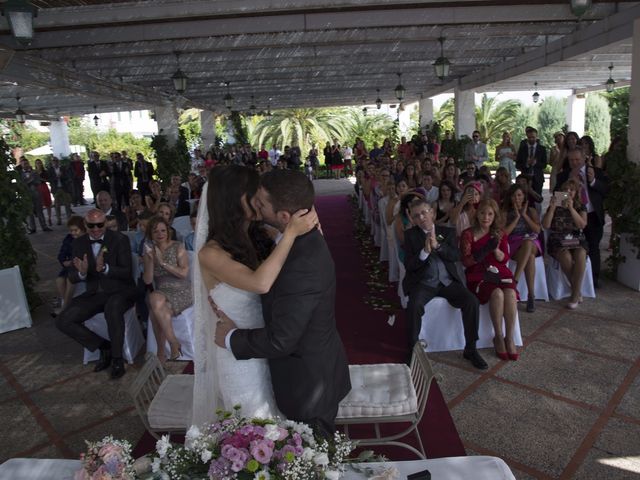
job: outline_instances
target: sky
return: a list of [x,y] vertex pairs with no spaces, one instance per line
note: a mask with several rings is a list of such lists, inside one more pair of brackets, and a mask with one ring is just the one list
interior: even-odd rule
[[[532,96],[533,92],[531,89],[527,91],[492,92],[485,92],[491,97],[498,96],[500,101],[503,101],[511,99],[519,100],[525,105],[533,105]],[[539,90],[540,98],[541,100],[547,97],[554,97],[565,98],[572,94],[572,90],[555,90],[549,91]],[[443,94],[432,97],[434,104],[434,111],[437,111],[446,100],[454,96],[451,92],[448,94]],[[475,96],[476,105],[479,104],[482,93],[476,93]]]

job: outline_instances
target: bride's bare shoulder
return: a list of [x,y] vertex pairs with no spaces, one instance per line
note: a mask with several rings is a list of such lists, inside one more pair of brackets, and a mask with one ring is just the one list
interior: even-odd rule
[[211,240],[204,244],[198,253],[198,257],[201,264],[209,263],[218,259],[230,257],[229,253],[224,250],[218,243],[213,240]]

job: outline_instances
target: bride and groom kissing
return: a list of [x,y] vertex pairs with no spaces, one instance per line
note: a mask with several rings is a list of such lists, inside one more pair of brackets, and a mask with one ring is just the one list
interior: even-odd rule
[[329,437],[333,435],[339,403],[351,389],[346,352],[336,328],[334,307],[336,287],[334,263],[321,232],[313,205],[314,197],[313,185],[303,173],[291,170],[274,170],[260,177],[254,170],[239,166],[212,168],[201,199],[196,228],[196,249],[199,261],[194,264],[195,321],[194,399],[192,424],[198,425],[215,419],[217,408],[229,410],[239,404],[245,417],[284,417],[309,424],[319,436]]

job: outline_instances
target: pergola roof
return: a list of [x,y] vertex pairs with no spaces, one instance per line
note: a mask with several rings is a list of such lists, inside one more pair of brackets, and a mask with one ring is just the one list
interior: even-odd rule
[[[582,19],[575,18],[567,0],[492,1],[472,0],[455,2],[383,0],[184,0],[113,1],[89,0],[31,0],[40,9],[35,22],[35,39],[29,47],[18,47],[5,22],[0,34],[0,116],[12,116],[16,108],[16,95],[20,95],[22,108],[35,118],[94,112],[137,109],[172,104],[223,112],[227,80],[235,102],[234,109],[247,110],[253,94],[257,109],[275,108],[370,104],[379,96],[386,103],[397,103],[394,93],[400,71],[408,102],[458,87],[479,91],[532,89],[535,80],[539,89],[590,89],[605,83],[612,62],[616,81],[630,78],[632,24],[640,14],[638,2],[596,2]],[[434,74],[432,64],[440,54],[439,36],[445,37],[444,54],[452,63],[450,78],[443,84]],[[171,78],[179,66],[190,79],[184,96],[176,95]]]

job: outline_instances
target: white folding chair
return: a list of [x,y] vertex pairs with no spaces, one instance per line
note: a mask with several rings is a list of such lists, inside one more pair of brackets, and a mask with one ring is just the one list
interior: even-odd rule
[[190,216],[186,215],[186,216],[175,217],[172,223],[172,227],[176,230],[177,240],[181,241],[185,240],[183,239],[192,232]]
[[155,355],[147,353],[145,363],[133,383],[129,391],[137,411],[145,427],[154,438],[160,439],[159,433],[182,433],[187,431],[191,424],[192,412],[194,375],[167,375],[162,366]]
[[390,260],[389,249],[385,216],[386,207],[388,202],[388,197],[383,197],[378,201],[379,221],[380,249],[380,253],[379,258],[380,262],[385,262]]
[[[175,335],[181,346],[182,355],[176,360],[183,361],[194,360],[194,334],[193,330],[195,315],[193,305],[183,311],[178,316],[172,317],[172,324]],[[153,329],[150,325],[147,329],[147,352],[157,354],[157,344],[155,334]],[[170,356],[170,345],[166,341],[165,354],[167,358]]]
[[[562,270],[559,263],[555,259],[550,257],[547,262],[546,267],[546,276],[549,294],[555,300],[566,298],[571,296],[571,286],[566,276]],[[592,268],[590,259],[587,255],[585,270],[581,288],[581,295],[586,298],[595,298],[596,296],[592,274]]]
[[[549,301],[549,294],[547,286],[547,280],[544,260],[542,256],[535,257],[534,296],[536,300],[540,300]],[[526,301],[528,298],[528,286],[523,272],[520,277],[520,279],[517,284],[517,288],[519,295],[521,301]],[[509,260],[508,266],[512,273],[517,269],[517,263],[513,260]]]
[[[423,416],[434,375],[431,365],[424,351],[424,346],[418,341],[414,347],[410,368],[404,364],[349,365],[352,389],[340,403],[335,424],[344,426],[344,433],[349,438],[350,434],[349,425],[371,424],[374,428],[375,437],[355,438],[360,446],[391,445],[408,449],[422,459],[426,457],[418,426]],[[381,424],[409,424],[402,431],[396,434],[382,435]],[[400,440],[412,433],[416,435],[419,449]]]

